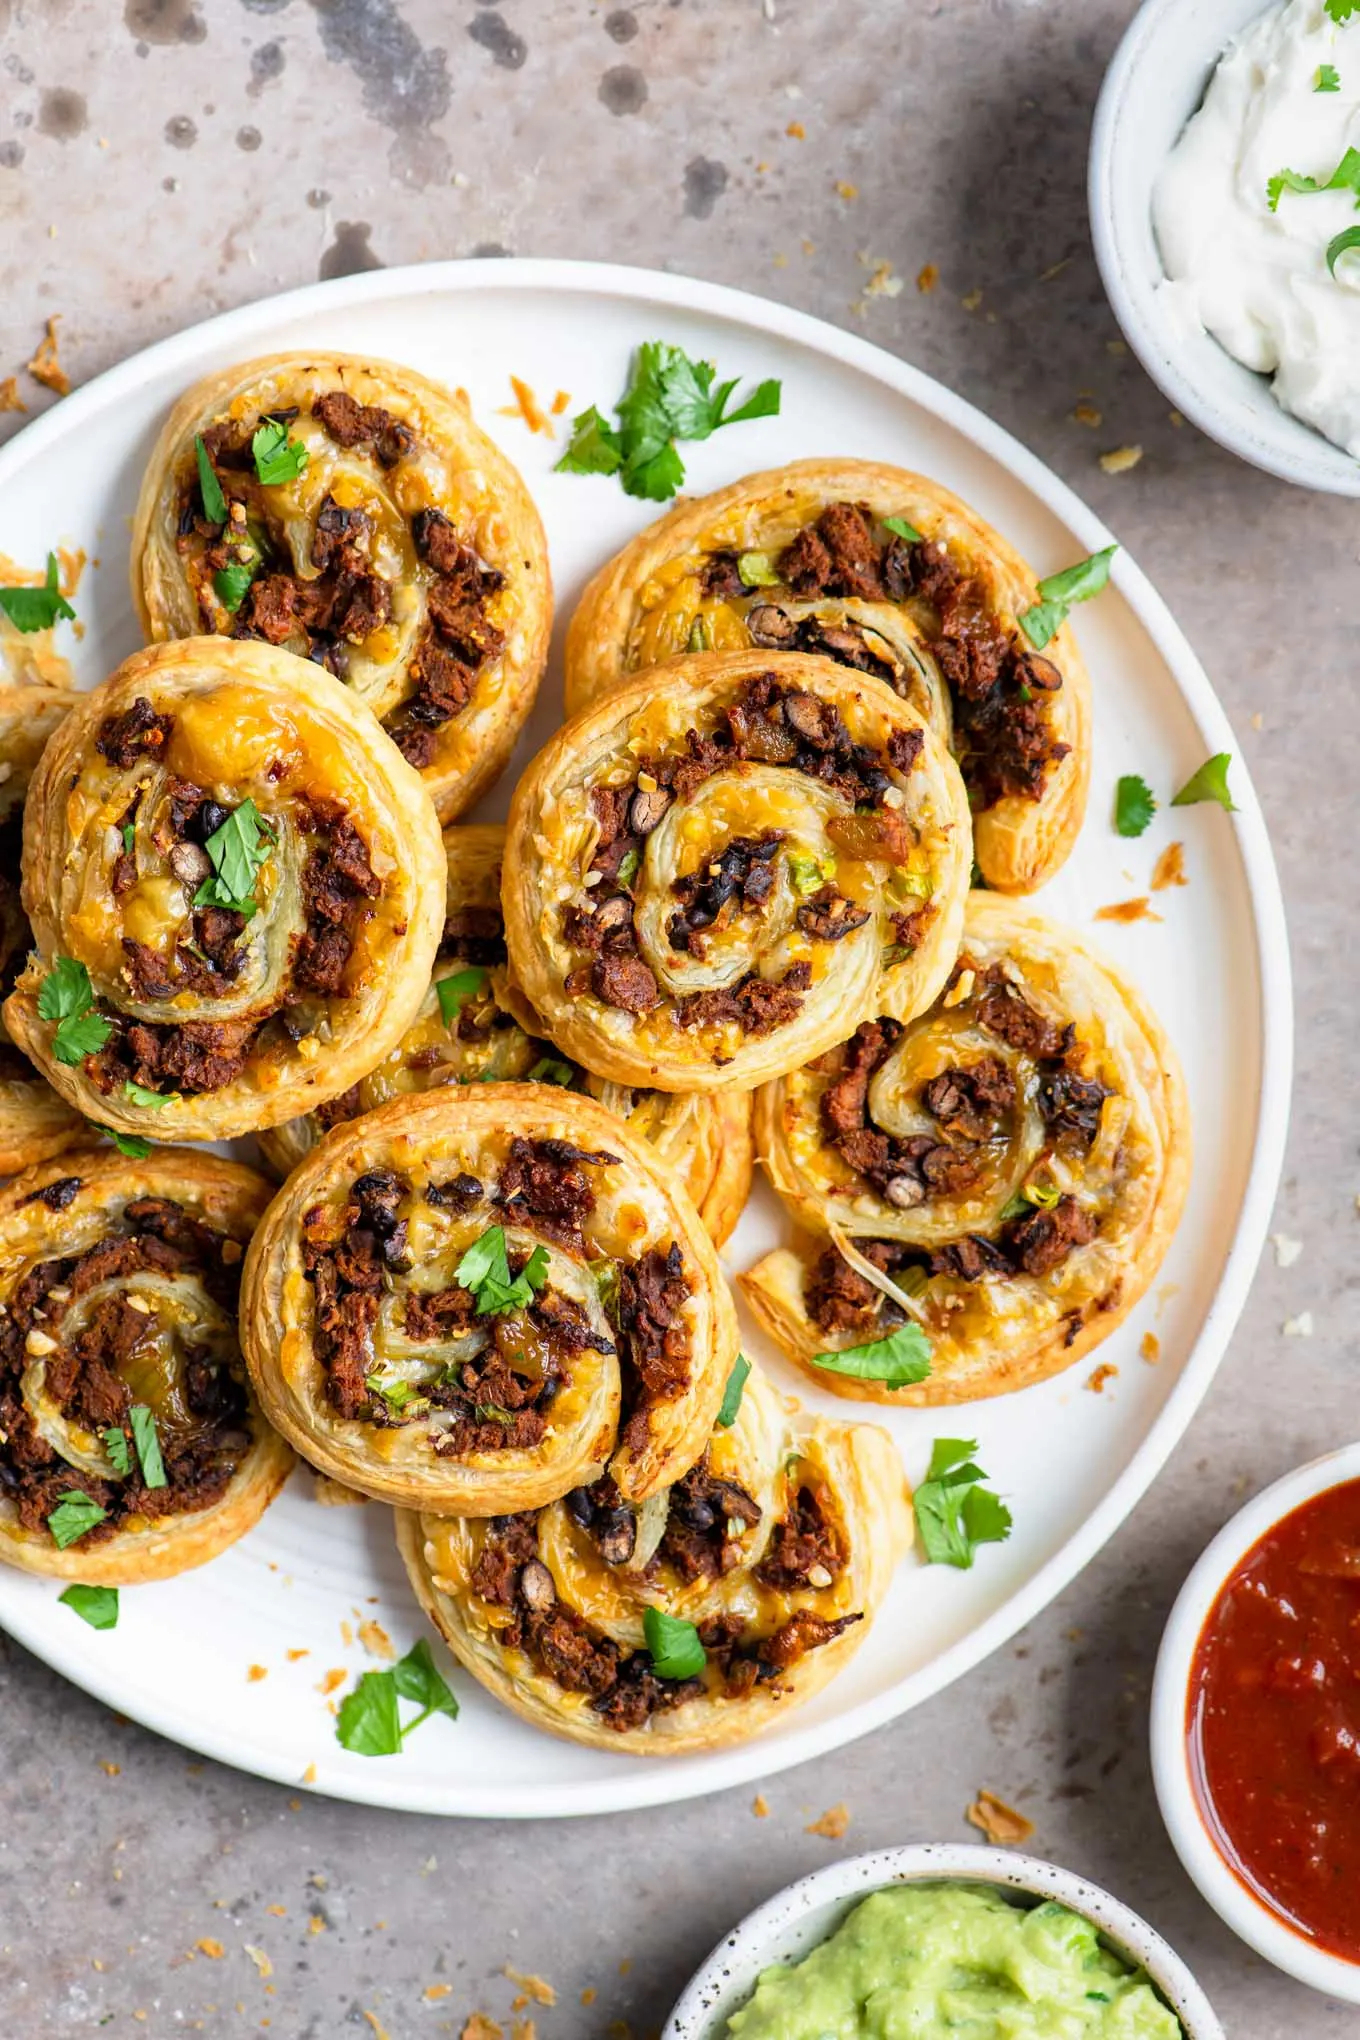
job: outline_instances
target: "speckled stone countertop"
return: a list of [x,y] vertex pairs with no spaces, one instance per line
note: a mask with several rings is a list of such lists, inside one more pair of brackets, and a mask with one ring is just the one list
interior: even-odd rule
[[[1303,1246],[1287,1270],[1268,1258],[1215,1389],[1168,1469],[1100,1558],[1040,1620],[961,1685],[859,1745],[771,1781],[761,1819],[744,1791],[658,1812],[564,1825],[482,1825],[394,1815],[303,1797],[202,1762],[113,1716],[0,1639],[0,2031],[10,2040],[86,2034],[275,2033],[297,2040],[460,2034],[474,2008],[511,2026],[509,1964],[552,1981],[557,2008],[532,2010],[541,2040],[651,2034],[708,1945],[749,1905],[838,1852],[909,1839],[967,1838],[962,1810],[984,1784],[1027,1810],[1038,1851],[1106,1883],[1158,1925],[1191,1962],[1236,2040],[1316,2040],[1355,2032],[1357,2015],[1275,1975],[1230,1937],[1184,1879],[1158,1821],[1144,1748],[1146,1696],[1161,1623],[1190,1561],[1249,1490],[1357,1430],[1353,1303],[1359,1254],[1353,847],[1360,732],[1355,676],[1356,512],[1257,475],[1177,421],[1120,344],[1089,251],[1083,187],[1089,115],[1128,0],[605,0],[152,0],[0,0],[0,365],[35,413],[54,400],[21,372],[52,313],[75,381],[214,311],[319,277],[435,257],[540,253],[669,266],[778,297],[861,331],[957,388],[1021,437],[1100,509],[1170,601],[1232,714],[1273,828],[1290,912],[1300,1034],[1292,1141],[1275,1225]],[[840,1801],[852,1818],[842,1841],[808,1833],[808,1823]],[[1098,456],[1137,445],[1138,465],[1107,475]],[[1283,1322],[1308,1312],[1313,1336],[1283,1336]]]

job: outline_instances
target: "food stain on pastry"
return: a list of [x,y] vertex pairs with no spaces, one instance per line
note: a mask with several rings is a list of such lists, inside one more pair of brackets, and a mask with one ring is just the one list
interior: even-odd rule
[[725,165],[718,161],[697,155],[687,165],[684,174],[685,203],[684,210],[687,216],[702,220],[708,219],[712,214],[717,201],[727,189],[728,173]]
[[363,221],[354,222],[342,221],[336,224],[333,243],[322,253],[317,273],[320,280],[332,280],[385,267],[385,262],[370,246],[371,224]]
[[598,89],[598,99],[615,116],[626,116],[638,113],[648,100],[648,85],[645,77],[634,65],[613,66],[602,76]]
[[467,36],[491,54],[497,67],[514,70],[522,68],[528,53],[528,46],[523,37],[514,31],[498,11],[485,9],[478,12],[467,26]]
[[315,7],[319,35],[328,61],[349,67],[359,79],[365,111],[394,134],[388,162],[395,176],[417,188],[448,179],[450,161],[447,146],[432,130],[448,109],[451,90],[444,49],[424,47],[392,0],[332,0],[332,4]]
[[1160,891],[1172,886],[1184,886],[1189,883],[1184,864],[1184,845],[1178,841],[1172,841],[1160,854],[1154,867],[1150,883],[1152,891]]
[[1035,1832],[1034,1823],[989,1790],[984,1788],[979,1790],[976,1800],[966,1809],[966,1820],[997,1845],[1017,1845],[1029,1840]]
[[40,97],[37,128],[40,133],[64,143],[78,137],[87,127],[87,102],[84,95],[69,88],[56,87],[44,90]]

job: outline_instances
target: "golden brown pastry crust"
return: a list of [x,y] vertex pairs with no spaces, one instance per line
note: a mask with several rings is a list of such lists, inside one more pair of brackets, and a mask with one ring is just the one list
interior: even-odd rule
[[[175,1575],[210,1560],[250,1529],[282,1486],[294,1461],[291,1450],[266,1423],[252,1397],[236,1338],[233,1290],[247,1239],[269,1199],[268,1182],[246,1167],[201,1152],[166,1147],[137,1162],[106,1151],[74,1151],[32,1170],[0,1191],[0,1289],[14,1356],[0,1359],[8,1431],[0,1455],[31,1428],[58,1454],[37,1526],[20,1521],[22,1487],[0,1482],[0,1558],[24,1570],[91,1584],[134,1585]],[[140,1484],[138,1451],[127,1411],[115,1425],[109,1402],[111,1378],[130,1402],[151,1409],[169,1483],[188,1499],[195,1489],[190,1466],[227,1475],[209,1504],[150,1513],[134,1505],[160,1491]],[[44,1522],[69,1491],[103,1506],[115,1529],[58,1546]],[[53,1392],[52,1371],[76,1343],[95,1349],[100,1409],[92,1416],[80,1386],[92,1362],[77,1370],[75,1394]],[[117,1472],[106,1440],[121,1428],[130,1472]],[[187,1384],[192,1365],[223,1386],[198,1388],[195,1408]],[[219,1401],[219,1417],[206,1416],[205,1393]]]
[[[500,775],[533,702],[547,653],[553,606],[545,536],[536,508],[516,469],[471,419],[467,399],[400,365],[355,355],[294,353],[233,365],[187,390],[168,416],[149,462],[135,514],[132,550],[133,597],[147,638],[154,641],[231,628],[242,619],[301,653],[314,641],[331,659],[420,770],[443,821],[462,813]],[[218,528],[180,532],[185,505],[201,511],[195,442],[217,428],[228,437],[215,469],[228,498],[241,500],[270,533],[272,556],[237,612],[226,611],[202,556]],[[265,414],[295,409],[287,430],[310,453],[306,472],[295,481],[264,487],[258,480],[248,443]],[[326,424],[326,400],[338,394],[358,406],[377,409],[414,437],[405,448],[389,432],[344,445],[353,428],[341,418],[339,439]],[[376,609],[347,602],[346,567],[377,571],[392,591]],[[460,551],[432,546],[415,519],[433,510],[449,520]],[[303,585],[302,600],[263,586],[272,574]],[[443,622],[429,636],[431,589],[440,580],[434,609]],[[368,522],[338,532],[339,519],[356,511]],[[325,505],[333,531],[317,536],[317,520]],[[341,593],[329,600],[337,568]]]
[[[842,634],[837,656],[862,660],[931,720],[941,738],[959,740],[965,779],[977,791],[971,741],[959,727],[934,648],[941,616],[930,602],[892,597],[882,586],[866,595],[797,596],[780,583],[775,563],[787,545],[834,504],[862,506],[877,524],[892,516],[947,550],[948,560],[977,585],[983,609],[1022,654],[1033,650],[1016,630],[1018,616],[1037,601],[1037,577],[1013,547],[962,501],[928,478],[880,462],[811,459],[750,476],[705,498],[683,501],[625,546],[589,583],[568,627],[565,696],[569,715],[639,670],[693,649],[692,639],[720,652],[753,643],[748,619],[754,607],[773,603],[812,650],[828,630]],[[1085,810],[1090,766],[1090,684],[1073,632],[1064,624],[1041,654],[1062,684],[1033,698],[1051,740],[1069,750],[1048,767],[1040,799],[1009,791],[974,812],[975,854],[989,887],[1009,892],[1032,892],[1054,875],[1072,848]],[[770,584],[724,595],[720,584],[705,590],[700,577],[705,561],[714,553],[762,558]]]
[[[16,975],[29,945],[30,933],[20,896],[19,836],[22,810],[32,774],[45,743],[78,697],[67,691],[31,685],[0,686],[0,983]],[[88,1134],[83,1119],[66,1104],[12,1046],[0,1024],[0,1175],[14,1174],[60,1152]]]
[[[621,1494],[639,1502],[693,1465],[710,1433],[736,1353],[735,1315],[713,1246],[687,1193],[634,1130],[598,1102],[545,1085],[492,1084],[409,1094],[330,1132],[278,1193],[255,1238],[242,1287],[242,1339],[258,1392],[273,1421],[320,1471],[375,1497],[435,1511],[491,1515],[540,1505],[609,1470]],[[509,1254],[521,1261],[542,1247],[541,1303],[497,1317],[485,1315],[455,1277],[464,1255],[494,1227],[502,1227]],[[657,1309],[673,1323],[669,1362],[613,1315],[625,1278],[654,1296],[669,1250],[675,1248],[682,1294]],[[375,1192],[402,1220],[401,1250],[381,1274],[382,1296],[369,1313],[352,1295],[366,1283],[391,1226],[350,1192],[389,1171],[399,1187]],[[523,1189],[524,1169],[511,1142],[529,1143],[537,1165],[541,1143],[567,1142],[578,1161],[548,1151],[548,1178],[571,1177],[565,1191]],[[559,1383],[523,1436],[515,1412],[533,1418],[544,1379]],[[581,1227],[545,1214],[552,1203],[576,1212]]]
[[259,1144],[266,1162],[282,1179],[307,1156],[328,1126],[375,1108],[392,1097],[449,1084],[491,1081],[544,1081],[588,1092],[633,1124],[663,1162],[678,1172],[716,1245],[721,1246],[733,1230],[749,1193],[754,1161],[749,1094],[673,1095],[610,1084],[568,1061],[553,1047],[543,1023],[509,980],[505,959],[500,898],[505,831],[501,825],[458,825],[443,832],[448,866],[445,935],[435,967],[435,981],[451,977],[466,986],[455,1014],[446,1022],[433,985],[405,1036],[383,1062],[325,1109],[262,1133]]
[[[901,1143],[924,1135],[934,1151],[913,1165],[899,1146],[900,1181],[885,1163],[880,1191],[829,1137],[831,1120],[844,1116],[854,1145],[853,1085],[832,1094],[847,1069],[843,1060],[792,1074],[757,1094],[757,1146],[771,1181],[800,1228],[799,1243],[770,1253],[739,1280],[762,1326],[820,1385],[842,1396],[888,1403],[940,1404],[1004,1393],[1065,1369],[1107,1337],[1139,1300],[1162,1262],[1183,1208],[1192,1163],[1189,1106],[1178,1059],[1160,1023],[1124,976],[1080,938],[1037,913],[992,894],[971,895],[958,970],[942,1000],[881,1056],[869,1055],[864,1125]],[[817,1368],[813,1356],[880,1339],[908,1314],[932,1341],[931,1374],[920,1385],[898,1388]],[[864,1308],[813,1315],[816,1268],[836,1273],[835,1249],[846,1241],[858,1255],[837,1285],[863,1294]],[[885,1269],[896,1315],[884,1318],[862,1255],[873,1241],[901,1248],[900,1265]],[[984,1265],[997,1243],[1008,1249],[1013,1272]],[[931,1081],[962,1069],[967,1082],[947,1085],[925,1100]],[[962,1254],[980,1267],[971,1280],[953,1257]],[[946,1254],[946,1264],[928,1275],[930,1255]]]
[[[343,1091],[401,1036],[424,995],[440,931],[444,859],[436,818],[418,779],[362,704],[319,668],[266,645],[210,638],[179,641],[138,653],[69,713],[42,755],[25,809],[24,896],[33,932],[33,955],[3,1011],[10,1034],[66,1101],[96,1123],[155,1138],[214,1139],[255,1131]],[[220,964],[204,960],[211,924],[193,904],[210,860],[181,821],[184,783],[233,813],[248,796],[276,836],[255,883],[257,912],[216,948]],[[69,1067],[53,1051],[54,1023],[39,1016],[40,988],[58,956],[87,967],[97,1010],[116,1024],[103,1053]],[[228,1068],[198,1058],[205,1037],[179,1032],[190,1027],[224,1027],[212,1041]],[[311,857],[346,868],[312,893]],[[137,1103],[127,1079],[171,1096],[163,1107]],[[338,963],[325,949],[334,929],[351,944]],[[127,716],[152,722],[119,747]],[[161,1030],[151,1050],[141,1027]]]
[[[935,996],[955,956],[972,858],[967,800],[954,762],[917,714],[879,684],[818,657],[745,651],[676,661],[610,693],[561,730],[530,765],[516,790],[508,826],[503,901],[512,973],[564,1052],[611,1081],[685,1092],[747,1087],[805,1061],[844,1036],[847,1019],[886,1009],[908,1015]],[[749,877],[718,880],[724,902],[710,883],[730,856],[753,865]],[[618,919],[623,925],[631,983],[617,993]],[[610,838],[602,817],[610,804],[631,818]],[[644,806],[651,809],[641,836],[631,824]],[[619,1004],[641,982],[637,1011]],[[814,736],[798,736],[789,714]]]
[[[895,1444],[878,1426],[797,1418],[758,1372],[751,1373],[734,1427],[714,1433],[702,1473],[737,1485],[757,1522],[734,1517],[715,1531],[725,1571],[696,1576],[672,1557],[668,1526],[685,1490],[656,1497],[659,1509],[621,1518],[637,1539],[630,1561],[609,1565],[594,1534],[560,1501],[527,1518],[528,1536],[508,1545],[508,1563],[496,1565],[495,1545],[507,1543],[503,1524],[397,1512],[398,1543],[417,1597],[459,1661],[497,1698],[534,1726],[591,1747],[651,1756],[681,1755],[751,1739],[825,1686],[863,1641],[913,1532],[908,1492]],[[697,1626],[729,1621],[730,1668],[724,1673],[716,1644],[694,1689],[651,1680],[642,1615],[648,1605]],[[545,1571],[551,1583],[551,1616],[588,1641],[603,1685],[611,1657],[635,1668],[596,1695],[560,1684],[531,1611],[533,1600],[548,1603]],[[813,1509],[831,1559],[811,1580],[780,1564],[778,1531],[797,1507]],[[826,1624],[833,1631],[772,1676],[751,1677],[775,1634],[798,1620]],[[643,1541],[660,1556],[644,1577],[636,1569]],[[499,1600],[478,1589],[507,1578]],[[615,1537],[621,1520],[616,1509],[606,1518]],[[761,1566],[780,1569],[775,1580],[760,1577]],[[501,1640],[518,1621],[518,1642]]]

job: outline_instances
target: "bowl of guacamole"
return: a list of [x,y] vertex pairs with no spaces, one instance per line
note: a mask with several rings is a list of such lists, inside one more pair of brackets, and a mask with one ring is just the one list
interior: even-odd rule
[[715,1949],[671,2014],[662,2040],[1224,2040],[1222,2028],[1188,1969],[1149,1926],[1110,1895],[1059,1867],[997,1849],[941,1844],[880,1851],[830,1866],[776,1896],[748,1917]]

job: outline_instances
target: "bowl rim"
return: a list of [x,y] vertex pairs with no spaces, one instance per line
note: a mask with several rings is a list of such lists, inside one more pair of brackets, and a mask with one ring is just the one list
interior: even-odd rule
[[[1148,56],[1150,43],[1166,18],[1183,11],[1184,0],[1144,0],[1124,31],[1107,69],[1094,112],[1088,158],[1087,188],[1089,221],[1099,274],[1121,330],[1146,372],[1185,417],[1218,444],[1254,466],[1296,486],[1343,497],[1360,497],[1360,461],[1352,462],[1353,472],[1336,462],[1344,454],[1313,427],[1279,407],[1281,416],[1298,428],[1298,440],[1278,445],[1254,431],[1249,415],[1217,399],[1183,369],[1158,326],[1146,318],[1128,282],[1119,210],[1114,198],[1113,167],[1118,131],[1131,78]],[[1256,13],[1266,12],[1272,0],[1256,0]]]
[[768,1946],[779,1932],[831,1901],[864,1898],[899,1883],[944,1879],[996,1884],[1043,1900],[1056,1899],[1087,1918],[1126,1955],[1141,1965],[1181,2022],[1187,2040],[1226,2040],[1223,2027],[1188,1965],[1150,1924],[1100,1885],[1059,1865],[999,1846],[945,1842],[889,1846],[838,1860],[786,1886],[749,1912],[716,1944],[694,1974],[668,2017],[660,2040],[719,2040],[713,2016],[722,2009],[712,1996],[736,1953]]
[[1285,1474],[1255,1495],[1218,1532],[1189,1573],[1168,1616],[1155,1667],[1149,1721],[1153,1780],[1160,1811],[1177,1856],[1202,1896],[1231,1930],[1274,1967],[1321,1992],[1349,2003],[1360,2003],[1360,1960],[1350,1961],[1313,1945],[1261,1899],[1233,1872],[1212,1838],[1193,1783],[1185,1721],[1194,1653],[1208,1615],[1229,1575],[1264,1535],[1306,1502],[1337,1486],[1360,1480],[1360,1441],[1328,1451]]

